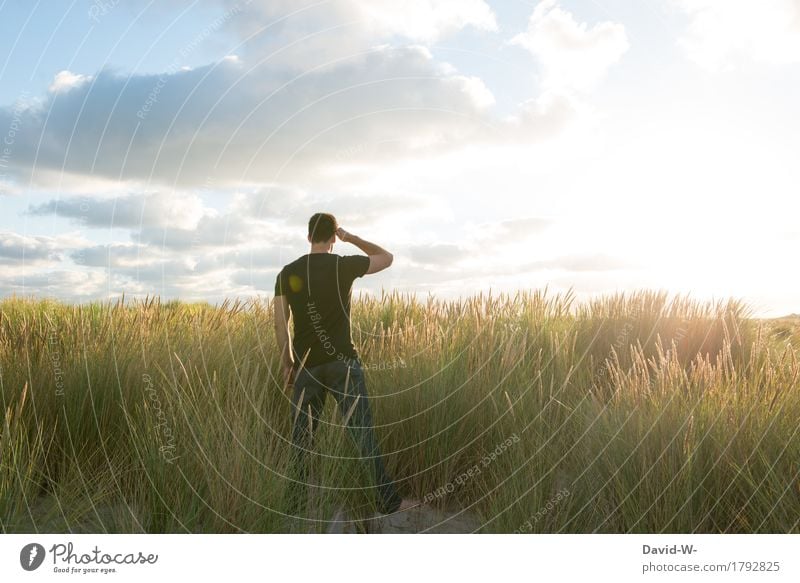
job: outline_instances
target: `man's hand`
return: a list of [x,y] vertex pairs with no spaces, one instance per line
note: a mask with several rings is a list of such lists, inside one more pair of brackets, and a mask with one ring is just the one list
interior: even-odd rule
[[351,234],[343,229],[344,228],[339,227],[336,231],[336,234],[342,242],[349,242],[351,235]]
[[275,297],[274,306],[274,316],[276,339],[280,354],[281,369],[284,383],[284,391],[294,382],[293,375],[293,364],[294,360],[291,353],[291,340],[289,330],[289,320],[291,309],[287,296],[281,295]]
[[366,274],[371,274],[376,273],[385,269],[391,265],[393,260],[392,254],[376,244],[364,240],[358,236],[348,232],[340,227],[335,231],[341,241],[350,243],[354,245],[369,256],[370,260],[370,264]]

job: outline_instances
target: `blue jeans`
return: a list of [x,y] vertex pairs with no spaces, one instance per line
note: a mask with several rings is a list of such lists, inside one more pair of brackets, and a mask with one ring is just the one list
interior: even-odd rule
[[333,394],[338,403],[343,419],[347,419],[348,430],[358,449],[362,460],[366,462],[377,487],[377,506],[380,513],[391,513],[398,509],[402,500],[392,479],[387,473],[373,427],[372,415],[367,394],[363,369],[359,360],[351,359],[346,361],[335,361],[301,369],[296,372],[292,401],[292,413],[294,421],[292,435],[291,477],[296,482],[289,482],[288,510],[291,515],[298,515],[304,510],[307,497],[307,454],[313,447],[313,437],[329,391]]

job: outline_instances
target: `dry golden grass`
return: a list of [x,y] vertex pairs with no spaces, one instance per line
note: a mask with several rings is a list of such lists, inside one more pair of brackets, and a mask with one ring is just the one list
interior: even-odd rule
[[[746,307],[736,300],[710,304],[650,291],[615,295],[577,306],[572,296],[536,291],[511,295],[482,295],[458,301],[422,300],[396,294],[353,302],[354,338],[365,366],[379,436],[389,466],[405,495],[477,513],[484,532],[799,532],[800,408],[796,331],[751,319]],[[270,308],[267,302],[229,302],[219,306],[148,301],[75,305],[11,298],[0,303],[0,394],[4,418],[0,443],[0,524],[4,532],[277,532],[287,529],[282,507],[289,442],[289,403],[280,386]],[[326,531],[324,519],[343,503],[367,514],[372,492],[330,400],[312,465],[313,499],[311,528]]]

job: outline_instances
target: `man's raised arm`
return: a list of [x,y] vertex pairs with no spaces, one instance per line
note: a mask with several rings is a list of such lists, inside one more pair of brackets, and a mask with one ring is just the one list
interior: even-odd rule
[[370,265],[365,274],[374,274],[387,268],[393,263],[393,255],[378,245],[364,240],[359,237],[340,228],[335,232],[341,241],[351,243],[369,256],[370,260]]

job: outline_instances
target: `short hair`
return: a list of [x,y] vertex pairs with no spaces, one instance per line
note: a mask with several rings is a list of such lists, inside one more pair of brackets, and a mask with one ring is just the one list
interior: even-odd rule
[[336,219],[331,213],[316,213],[309,219],[308,229],[308,233],[312,243],[329,241],[335,234],[338,227]]

